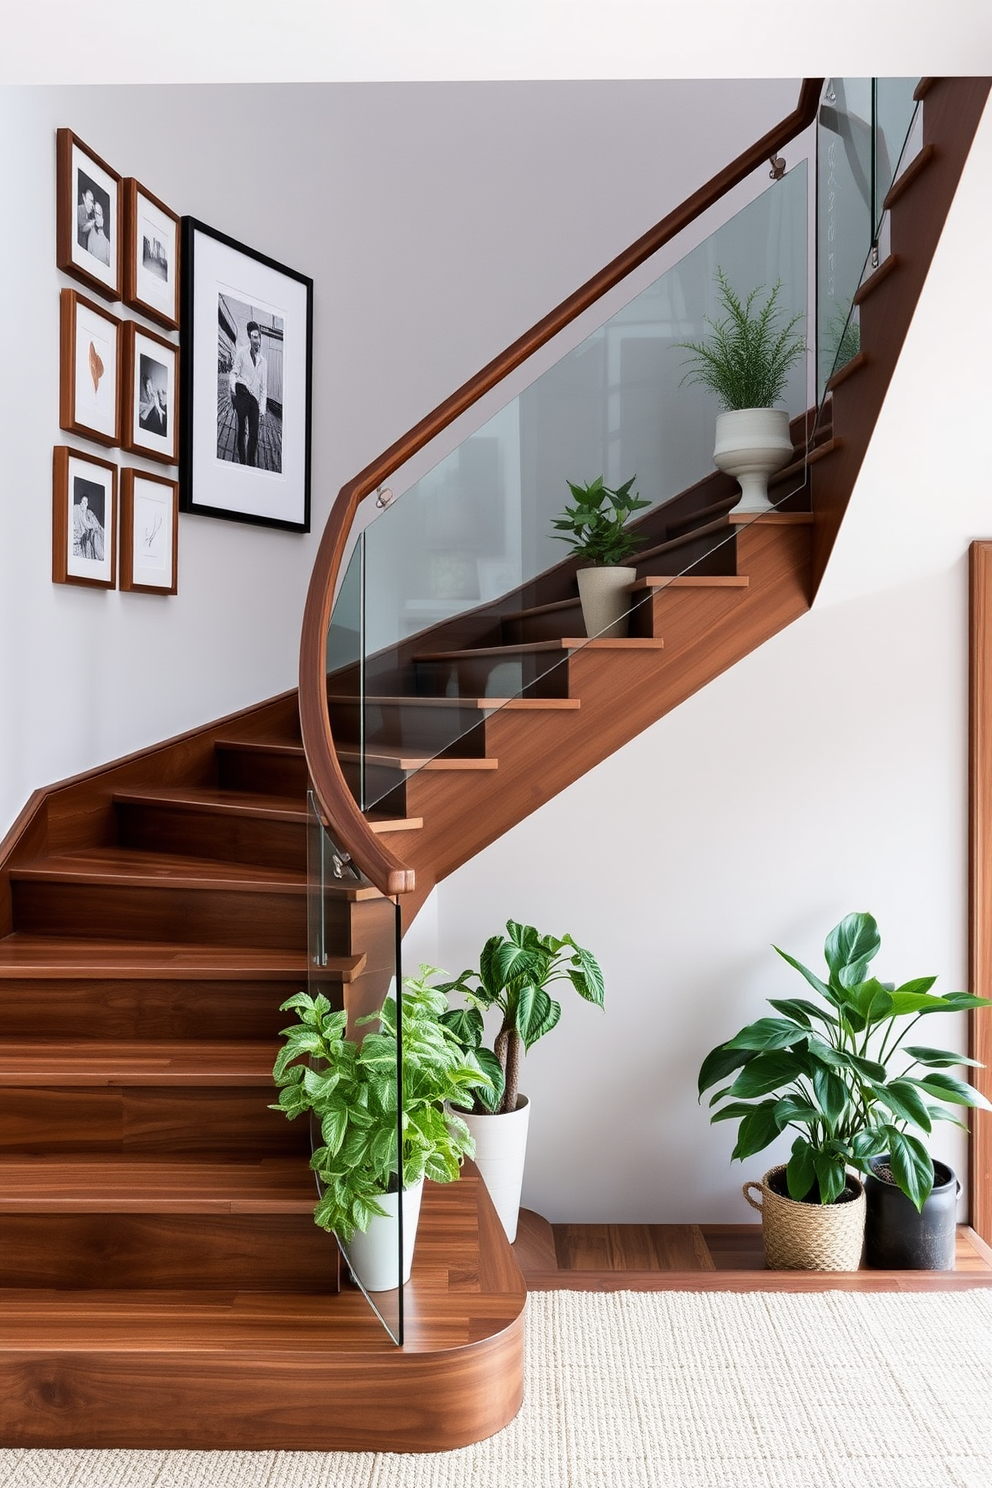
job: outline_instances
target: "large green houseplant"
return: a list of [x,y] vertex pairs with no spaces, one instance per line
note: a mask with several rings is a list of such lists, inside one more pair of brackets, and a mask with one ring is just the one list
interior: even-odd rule
[[651,505],[632,491],[636,476],[614,489],[605,485],[605,477],[601,476],[586,485],[567,482],[573,501],[552,524],[556,529],[555,538],[569,543],[571,555],[583,563],[576,575],[587,636],[621,636],[626,630],[626,614],[630,607],[629,588],[636,578],[636,570],[625,562],[644,541],[639,535],[630,531],[627,525],[632,513]]
[[698,1082],[700,1096],[720,1084],[710,1101],[712,1121],[739,1120],[733,1158],[742,1160],[763,1150],[786,1130],[795,1133],[785,1175],[788,1196],[797,1202],[831,1204],[843,1194],[848,1169],[870,1174],[873,1162],[886,1154],[893,1180],[919,1210],[933,1185],[933,1164],[923,1139],[940,1119],[962,1124],[948,1107],[989,1106],[975,1087],[947,1072],[953,1066],[977,1063],[953,1051],[905,1041],[925,1016],[989,1005],[989,1001],[964,992],[932,993],[936,977],[919,977],[896,987],[871,976],[870,964],[881,946],[876,922],[869,913],[853,913],[828,934],[824,948],[827,971],[825,980],[786,952],[774,949],[803,976],[818,998],[768,999],[777,1016],[760,1018],[717,1047],[704,1059]]
[[290,1119],[311,1112],[319,1124],[321,1143],[312,1153],[311,1164],[323,1190],[313,1215],[318,1226],[335,1232],[345,1248],[377,1218],[388,1217],[383,1197],[404,1188],[411,1191],[426,1178],[442,1183],[457,1179],[462,1158],[475,1150],[466,1123],[446,1112],[446,1102],[461,1103],[490,1083],[477,1060],[467,1055],[443,1019],[450,1008],[446,995],[423,978],[406,980],[402,994],[402,1126],[397,1126],[397,1011],[395,997],[387,997],[380,1012],[357,1022],[376,1025],[357,1042],[347,1037],[347,1013],[333,1010],[325,997],[300,992],[282,1005],[298,1014],[298,1021],[283,1031],[284,1042],[272,1073],[280,1094],[277,1107]]
[[[506,923],[506,935],[494,935],[485,942],[478,970],[464,970],[458,978],[438,985],[442,993],[460,992],[467,1005],[444,1014],[442,1020],[490,1082],[476,1086],[460,1104],[476,1143],[476,1160],[510,1241],[515,1238],[530,1108],[526,1097],[518,1092],[521,1055],[558,1024],[562,1007],[547,990],[556,982],[568,982],[584,1000],[602,1008],[604,1000],[604,977],[596,958],[567,935],[557,938],[511,920]],[[485,1013],[497,1011],[500,1022],[492,1047],[485,1043]]]
[[783,397],[790,369],[805,356],[806,341],[796,328],[805,317],[800,312],[786,319],[780,303],[781,281],[776,282],[762,302],[764,286],[758,286],[743,296],[734,289],[720,267],[716,271],[717,297],[723,313],[718,319],[705,318],[709,331],[703,340],[676,343],[677,348],[688,352],[682,385],[700,384],[716,395],[721,411],[717,417],[714,463],[741,483],[740,511],[762,512],[772,509],[766,489],[769,477],[788,463],[792,450],[787,411],[774,407]]

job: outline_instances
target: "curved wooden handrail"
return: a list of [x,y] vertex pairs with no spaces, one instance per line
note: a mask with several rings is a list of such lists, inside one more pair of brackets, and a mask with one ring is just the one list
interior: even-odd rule
[[302,736],[315,793],[333,833],[364,873],[384,894],[396,895],[414,891],[415,872],[401,863],[374,835],[347,786],[334,746],[326,699],[326,640],[336,582],[354,518],[361,501],[466,410],[753,171],[814,121],[824,79],[803,79],[798,104],[790,114],[536,324],[412,428],[340,490],[332,508],[316,555],[304,612],[301,640],[299,696]]

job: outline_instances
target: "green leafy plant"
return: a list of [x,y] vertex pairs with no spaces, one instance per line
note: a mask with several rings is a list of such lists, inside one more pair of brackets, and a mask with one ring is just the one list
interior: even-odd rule
[[780,326],[783,311],[778,304],[782,281],[776,283],[762,306],[755,305],[765,286],[758,286],[743,299],[732,288],[721,268],[717,269],[718,298],[726,314],[716,321],[705,317],[711,333],[704,341],[675,343],[692,354],[683,361],[689,368],[679,385],[701,384],[716,394],[724,410],[772,407],[782,398],[789,370],[803,357],[806,347],[805,338],[794,330],[805,317],[799,312]]
[[[322,1141],[310,1161],[324,1189],[313,1215],[316,1223],[348,1244],[357,1231],[366,1231],[373,1216],[385,1213],[377,1198],[400,1187],[397,1145],[397,1043],[395,998],[387,998],[379,1012],[357,1022],[379,1024],[358,1042],[346,1038],[347,1013],[333,1010],[325,997],[300,992],[281,1006],[298,1012],[299,1021],[283,1031],[284,1042],[272,1074],[281,1092],[277,1106],[290,1119],[312,1111],[319,1122]],[[402,1181],[407,1188],[425,1177],[441,1183],[457,1179],[462,1157],[474,1155],[474,1144],[465,1122],[444,1110],[446,1100],[464,1105],[476,1089],[490,1086],[477,1061],[467,1056],[444,1020],[450,1006],[444,991],[430,985],[431,968],[422,966],[420,978],[406,980],[402,996]]]
[[[761,1018],[712,1051],[703,1062],[698,1081],[700,1095],[733,1074],[737,1077],[711,1097],[711,1122],[740,1119],[733,1159],[744,1159],[764,1149],[786,1129],[797,1132],[786,1172],[789,1195],[799,1201],[831,1203],[844,1191],[847,1167],[869,1173],[871,1159],[888,1153],[894,1182],[920,1210],[933,1185],[933,1163],[918,1133],[929,1134],[937,1119],[962,1124],[946,1106],[991,1108],[984,1095],[946,1070],[978,1062],[948,1050],[904,1043],[913,1028],[926,1015],[991,1005],[990,1000],[962,992],[933,995],[934,976],[918,978],[896,987],[870,976],[870,963],[881,947],[877,924],[870,914],[855,912],[835,927],[825,939],[826,981],[777,946],[776,951],[802,975],[821,1001],[802,998],[768,999],[778,1016]],[[899,1070],[891,1076],[888,1065],[898,1056]]]
[[649,506],[650,502],[631,493],[636,475],[615,490],[604,485],[604,477],[600,476],[585,486],[566,482],[576,502],[551,523],[559,531],[554,534],[555,539],[570,542],[572,555],[593,565],[614,566],[622,564],[645,539],[627,530],[625,523],[634,512]]
[[[507,936],[496,935],[487,940],[481,955],[479,971],[464,970],[457,979],[440,985],[440,991],[462,993],[469,1006],[444,1013],[441,1020],[489,1079],[474,1090],[473,1107],[477,1113],[502,1114],[516,1110],[521,1049],[528,1049],[558,1024],[562,1005],[550,997],[547,988],[556,981],[568,980],[583,999],[603,1008],[604,980],[597,960],[566,934],[562,939],[539,934],[535,928],[509,920],[506,926]],[[483,1045],[485,1011],[496,1007],[503,1017],[492,1049]]]

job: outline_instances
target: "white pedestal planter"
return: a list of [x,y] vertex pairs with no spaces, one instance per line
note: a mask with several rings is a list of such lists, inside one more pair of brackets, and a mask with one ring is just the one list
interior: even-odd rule
[[792,454],[792,443],[789,431],[789,416],[786,410],[759,408],[727,411],[717,415],[714,461],[718,468],[740,481],[742,497],[736,508],[737,512],[766,512],[773,509],[767,493],[767,484],[770,476],[787,465]]
[[392,1290],[410,1279],[423,1187],[422,1181],[403,1192],[403,1243],[402,1280],[398,1277],[399,1261],[399,1193],[380,1195],[377,1202],[387,1211],[386,1216],[373,1216],[367,1232],[357,1232],[345,1250],[349,1265],[356,1278],[369,1293]]
[[519,1095],[516,1111],[500,1115],[459,1112],[468,1125],[476,1144],[475,1160],[508,1238],[511,1243],[515,1240],[519,1213],[530,1109],[527,1097]]
[[587,637],[615,638],[626,636],[628,614],[631,604],[630,585],[636,580],[636,568],[627,566],[581,567],[576,574]]

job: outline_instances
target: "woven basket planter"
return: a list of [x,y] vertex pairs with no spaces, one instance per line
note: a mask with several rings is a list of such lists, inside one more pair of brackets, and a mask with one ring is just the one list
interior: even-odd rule
[[[860,1181],[849,1174],[846,1191],[857,1194],[848,1200],[827,1205],[794,1201],[775,1192],[768,1181],[785,1172],[783,1165],[766,1172],[760,1184],[753,1181],[744,1184],[743,1192],[748,1203],[762,1214],[762,1230],[766,1264],[770,1269],[799,1270],[852,1271],[859,1268],[863,1244],[865,1221],[865,1194]],[[757,1190],[761,1196],[760,1203],[749,1190]]]

